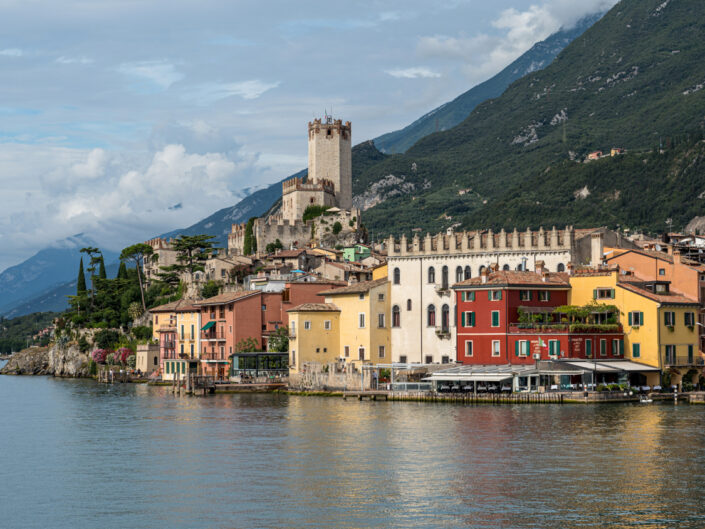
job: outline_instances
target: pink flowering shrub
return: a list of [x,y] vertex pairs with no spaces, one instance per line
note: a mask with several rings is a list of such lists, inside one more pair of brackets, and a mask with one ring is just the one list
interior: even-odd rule
[[115,352],[114,359],[115,363],[123,365],[126,365],[128,358],[132,355],[134,355],[133,351],[126,347],[121,347]]
[[98,364],[103,364],[106,362],[107,356],[112,352],[107,349],[96,349],[92,352],[91,356],[94,362]]

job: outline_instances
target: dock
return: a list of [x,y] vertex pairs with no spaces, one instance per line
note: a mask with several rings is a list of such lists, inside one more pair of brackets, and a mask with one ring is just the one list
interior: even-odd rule
[[384,400],[389,400],[389,396],[391,392],[382,390],[360,390],[356,391],[343,391],[343,399],[345,400],[349,397],[353,397],[359,399],[357,400],[362,400],[366,398],[369,400],[377,400],[378,396],[380,399],[384,396]]

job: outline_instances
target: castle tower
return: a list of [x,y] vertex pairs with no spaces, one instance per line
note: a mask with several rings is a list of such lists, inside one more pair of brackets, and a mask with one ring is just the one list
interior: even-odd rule
[[335,188],[336,206],[344,210],[352,210],[352,172],[351,149],[351,124],[348,120],[344,125],[341,120],[335,120],[327,116],[324,120],[316,119],[308,124],[308,182],[327,180],[332,182]]

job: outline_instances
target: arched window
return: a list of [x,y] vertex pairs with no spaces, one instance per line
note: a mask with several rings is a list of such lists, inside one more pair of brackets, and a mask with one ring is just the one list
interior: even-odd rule
[[449,306],[445,303],[442,307],[442,323],[441,321],[443,331],[448,331],[450,326]]
[[411,299],[407,299],[407,311],[411,311],[412,309],[412,301]]
[[559,263],[557,267],[557,272],[565,272],[565,265],[563,263]]
[[434,267],[429,267],[428,272],[428,283],[435,283],[435,271]]
[[449,271],[447,266],[443,266],[442,269],[442,281],[441,285],[444,290],[449,288]]
[[469,265],[464,267],[464,279],[466,280],[471,278],[471,268]]
[[398,267],[394,269],[393,274],[393,282],[395,285],[399,285],[400,283],[400,270]]
[[505,271],[510,271],[510,267],[509,264],[505,264],[502,269]]
[[461,282],[463,279],[463,270],[461,266],[459,266],[456,268],[456,272],[455,276],[456,282]]
[[392,311],[392,327],[400,327],[400,309],[398,305],[394,305]]
[[436,323],[436,317],[435,306],[431,304],[431,305],[428,306],[427,313],[427,325],[431,327],[435,327]]
[[483,265],[481,265],[479,269],[479,274],[481,275],[483,271],[484,271],[486,267]]

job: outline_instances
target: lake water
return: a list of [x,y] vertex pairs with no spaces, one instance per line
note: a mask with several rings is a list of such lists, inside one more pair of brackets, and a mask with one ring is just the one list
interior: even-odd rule
[[483,406],[345,401],[341,399],[268,395],[221,395],[206,397],[174,397],[166,389],[135,385],[101,386],[91,381],[27,377],[0,377],[0,528],[179,528],[424,527],[557,528],[576,527],[705,528],[705,407],[682,405],[603,405]]

